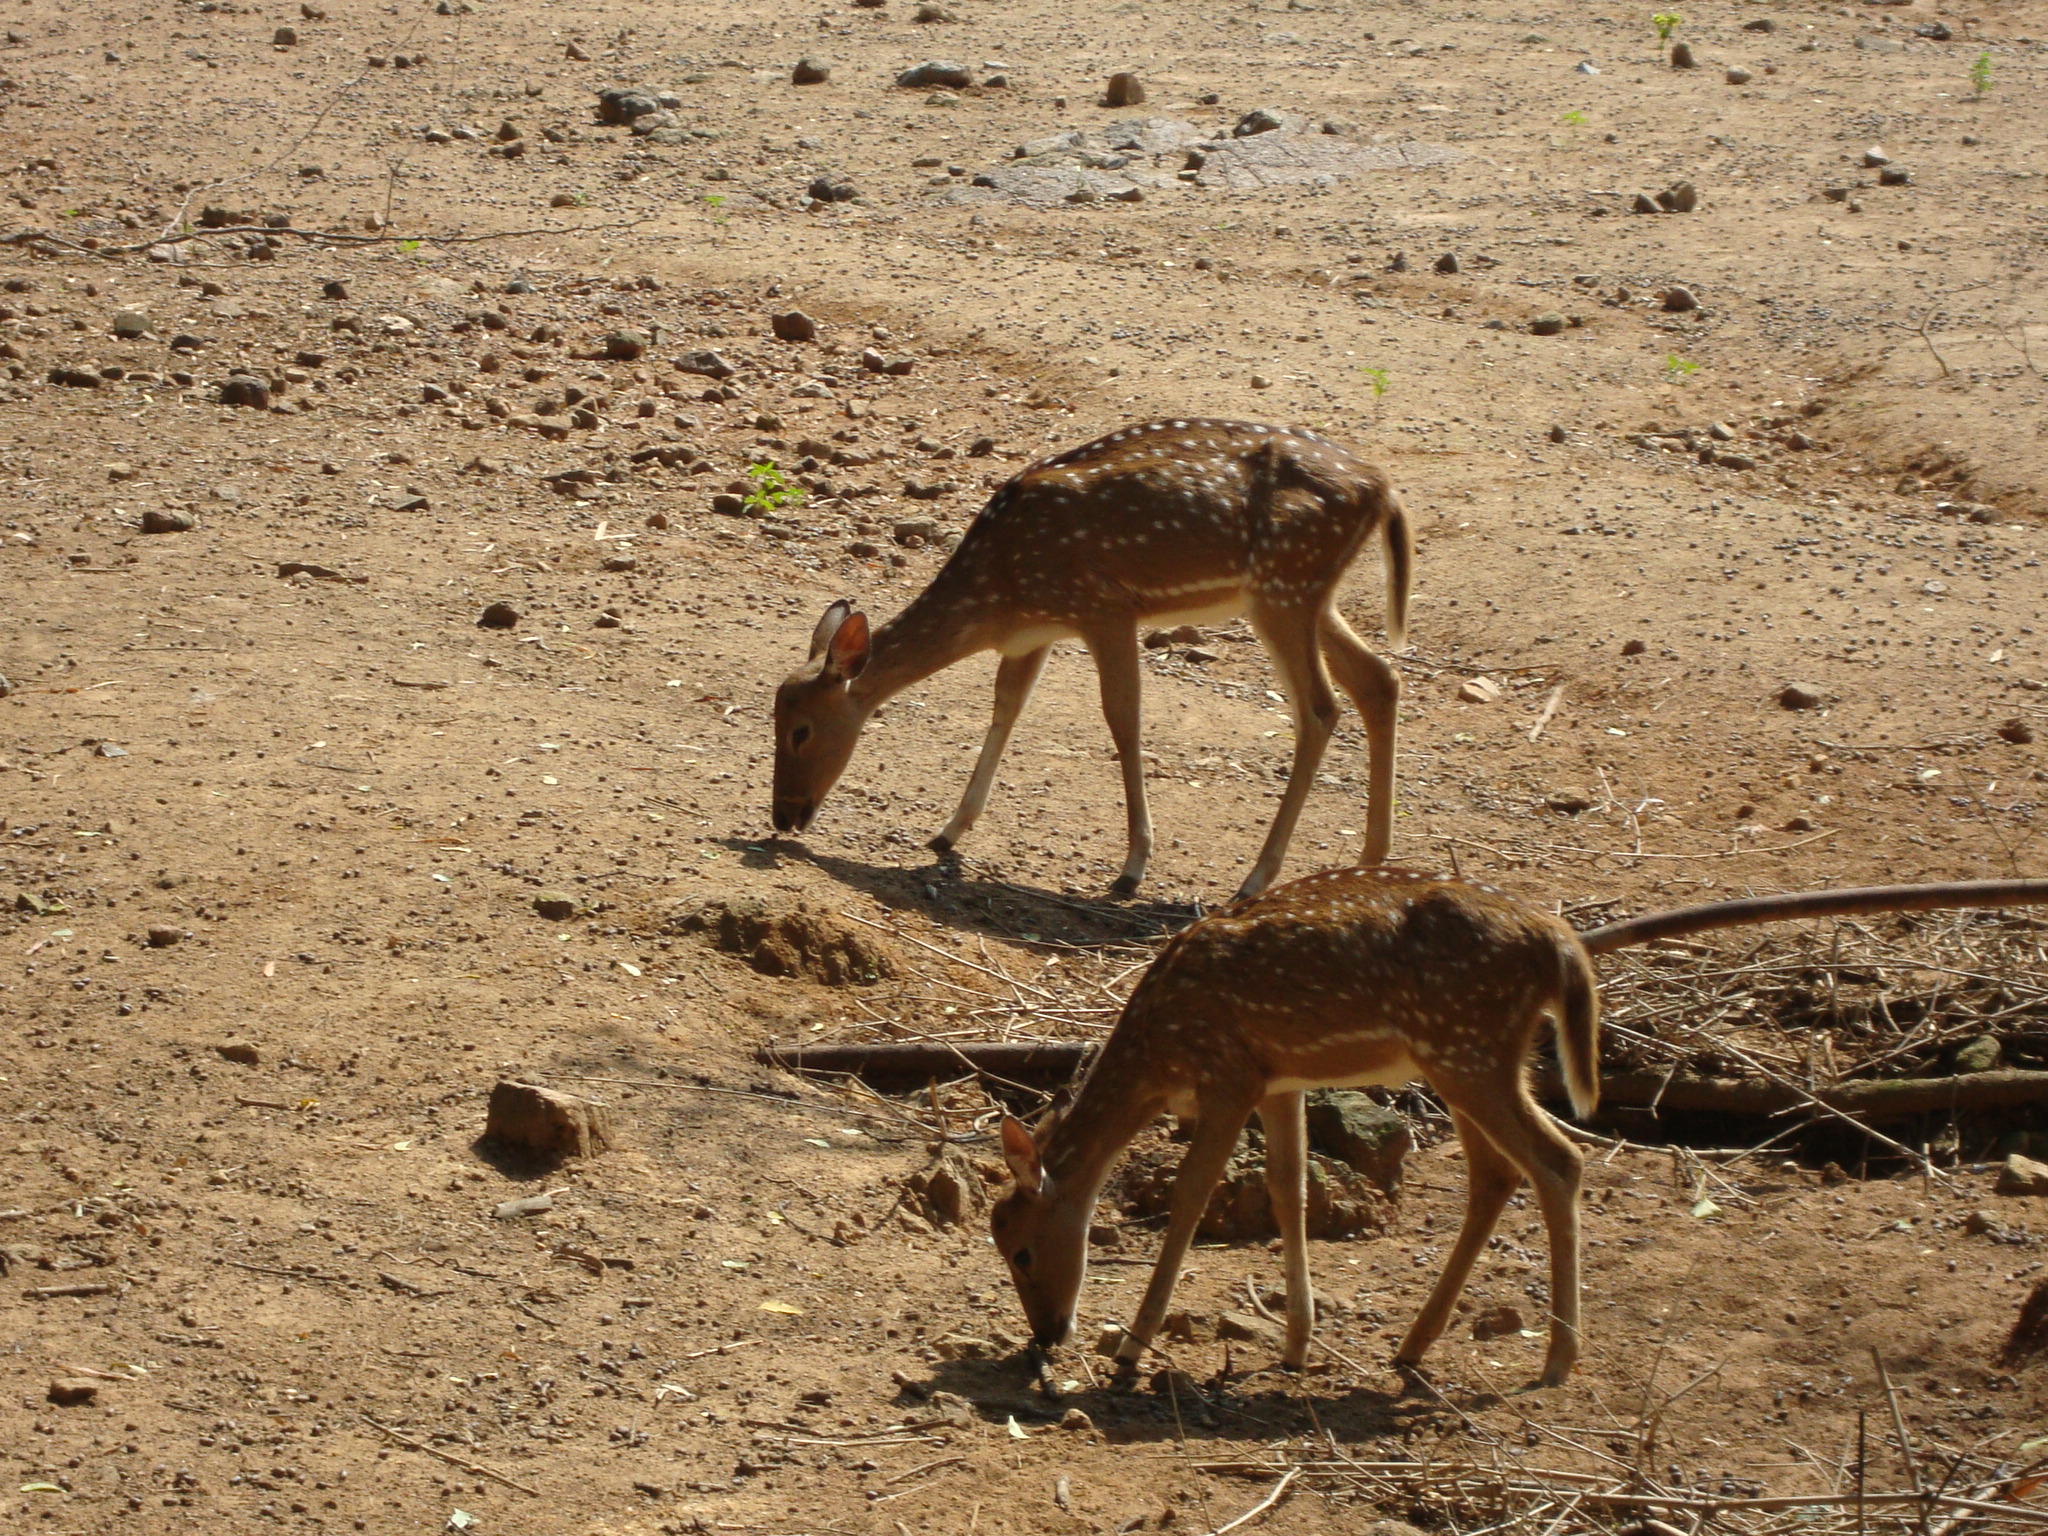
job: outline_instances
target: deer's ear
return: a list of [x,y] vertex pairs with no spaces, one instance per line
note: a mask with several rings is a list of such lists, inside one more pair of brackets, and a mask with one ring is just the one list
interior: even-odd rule
[[827,646],[823,674],[840,680],[849,681],[859,676],[868,663],[870,652],[870,631],[866,616],[857,610],[846,615],[843,622],[838,625]]
[[1004,1159],[1019,1186],[1035,1194],[1043,1183],[1042,1166],[1037,1145],[1028,1127],[1022,1121],[1006,1115],[1001,1124],[1001,1140]]
[[830,604],[815,629],[810,641],[808,655],[810,659],[815,659],[830,645],[835,635],[855,607],[851,600],[842,599]]

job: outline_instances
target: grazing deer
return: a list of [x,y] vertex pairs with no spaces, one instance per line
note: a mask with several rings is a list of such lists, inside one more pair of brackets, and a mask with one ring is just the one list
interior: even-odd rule
[[1127,807],[1127,856],[1113,892],[1131,894],[1145,873],[1153,842],[1141,755],[1139,625],[1248,616],[1281,674],[1295,714],[1296,740],[1288,784],[1262,850],[1239,894],[1256,894],[1275,878],[1339,712],[1325,664],[1364,716],[1371,758],[1364,862],[1381,862],[1390,847],[1398,681],[1394,670],[1365,646],[1334,608],[1334,593],[1347,568],[1375,531],[1385,539],[1389,642],[1401,645],[1413,561],[1408,523],[1386,476],[1347,448],[1309,431],[1213,420],[1172,420],[1132,426],[1029,466],[996,491],[931,584],[893,619],[875,630],[848,601],[832,604],[812,635],[808,662],[780,685],[775,702],[774,826],[781,832],[803,832],[843,771],[867,719],[883,701],[969,654],[1000,651],[992,720],[959,809],[929,846],[947,853],[966,835],[986,805],[1005,745],[1054,641],[1078,636],[1096,661],[1103,707],[1121,764]]
[[1002,1122],[1002,1151],[1016,1182],[993,1207],[992,1234],[1022,1299],[1038,1352],[1068,1338],[1084,1276],[1090,1215],[1114,1159],[1163,1110],[1194,1122],[1172,1192],[1169,1224],[1143,1301],[1119,1348],[1120,1371],[1129,1373],[1159,1328],[1196,1228],[1248,1116],[1256,1108],[1266,1132],[1266,1178],[1286,1254],[1287,1294],[1286,1365],[1303,1364],[1315,1317],[1305,1235],[1305,1088],[1397,1084],[1424,1077],[1448,1107],[1465,1151],[1470,1186],[1464,1224],[1434,1287],[1396,1353],[1397,1364],[1414,1367],[1440,1333],[1507,1200],[1526,1176],[1533,1185],[1549,1237],[1551,1327],[1541,1385],[1561,1384],[1579,1356],[1579,1152],[1529,1096],[1524,1073],[1545,1013],[1553,1015],[1565,1081],[1575,1112],[1589,1115],[1598,1101],[1598,1002],[1590,959],[1569,926],[1480,884],[1385,867],[1325,870],[1223,910],[1183,930],[1142,977],[1071,1103],[1034,1134],[1015,1118]]

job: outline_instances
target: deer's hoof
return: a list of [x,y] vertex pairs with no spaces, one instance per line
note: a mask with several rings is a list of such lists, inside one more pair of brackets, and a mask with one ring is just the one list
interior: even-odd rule
[[1127,897],[1135,894],[1140,884],[1140,877],[1129,875],[1121,875],[1113,882],[1109,889],[1109,894],[1113,897]]
[[943,833],[931,837],[926,845],[928,849],[942,856],[950,854],[954,851],[954,842]]

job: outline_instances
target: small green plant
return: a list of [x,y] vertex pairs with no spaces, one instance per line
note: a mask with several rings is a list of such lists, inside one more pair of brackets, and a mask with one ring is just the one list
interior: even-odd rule
[[1991,89],[1993,66],[1991,55],[1987,52],[1982,52],[1974,59],[1970,72],[1970,78],[1975,92],[1980,95],[1987,93]]
[[1384,396],[1390,388],[1390,377],[1387,369],[1361,366],[1360,370],[1366,377],[1371,386],[1375,399]]
[[1674,382],[1683,383],[1699,371],[1701,364],[1685,359],[1675,353],[1667,353],[1664,363],[1666,377]]
[[801,504],[804,496],[803,489],[790,483],[773,460],[749,464],[746,473],[753,487],[743,499],[743,506],[753,515],[766,515]]
[[409,254],[416,252],[421,248],[422,241],[416,239],[408,239],[401,242],[399,247],[402,252]]
[[1579,110],[1571,110],[1562,115],[1561,120],[1566,126],[1579,127],[1586,125],[1587,118],[1584,112]]
[[1653,13],[1650,19],[1652,24],[1657,30],[1660,46],[1669,44],[1674,32],[1682,23],[1683,18],[1680,13],[1668,11]]

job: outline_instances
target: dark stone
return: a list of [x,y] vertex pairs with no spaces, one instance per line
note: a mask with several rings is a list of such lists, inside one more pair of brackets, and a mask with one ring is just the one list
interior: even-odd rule
[[1816,685],[1793,682],[1783,686],[1777,696],[1777,702],[1784,708],[1790,710],[1806,710],[1821,707],[1826,701],[1826,692]]
[[829,61],[815,56],[807,56],[798,60],[792,69],[792,83],[799,86],[825,83],[829,81],[832,67]]
[[554,922],[564,922],[572,920],[580,909],[579,902],[573,896],[557,891],[542,891],[533,898],[532,905],[536,914],[546,920]]
[[152,509],[142,513],[140,521],[141,531],[146,534],[167,534],[191,531],[196,525],[195,520],[187,513]]
[[114,316],[111,325],[112,332],[118,338],[126,340],[139,339],[149,334],[150,324],[147,316],[137,311],[121,311]]
[[477,621],[478,627],[507,630],[516,627],[522,617],[519,611],[507,602],[494,602],[483,610]]
[[739,370],[718,352],[711,350],[700,350],[685,354],[675,360],[674,367],[679,371],[724,380],[736,374]]
[[1562,314],[1553,311],[1541,314],[1531,320],[1529,327],[1531,334],[1538,336],[1551,336],[1561,334],[1567,327],[1566,319]]
[[774,315],[771,319],[772,332],[777,339],[790,342],[805,343],[815,340],[818,328],[816,321],[802,311],[794,310],[785,313]]
[[1111,108],[1121,108],[1142,104],[1146,98],[1145,89],[1136,75],[1130,72],[1118,72],[1110,76],[1103,96],[1103,106]]
[[258,409],[267,409],[271,403],[269,387],[261,380],[248,375],[233,374],[219,388],[218,403],[224,406]]
[[1311,1149],[1349,1165],[1391,1196],[1399,1191],[1404,1158],[1413,1148],[1412,1132],[1403,1116],[1373,1102],[1367,1094],[1355,1090],[1327,1089],[1309,1093],[1306,1114]]
[[1462,265],[1461,261],[1457,254],[1448,252],[1438,258],[1433,267],[1436,272],[1447,275],[1460,273]]
[[603,345],[604,354],[608,359],[626,361],[637,359],[645,353],[648,343],[646,337],[634,331],[619,331],[611,333],[604,338]]
[[904,88],[948,87],[956,89],[965,88],[972,84],[972,72],[965,66],[956,62],[935,60],[926,62],[902,72],[896,77],[896,86]]

